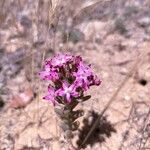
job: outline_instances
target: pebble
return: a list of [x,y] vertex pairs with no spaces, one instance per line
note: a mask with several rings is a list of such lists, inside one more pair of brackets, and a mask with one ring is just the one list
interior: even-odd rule
[[10,107],[15,108],[19,108],[24,107],[31,102],[31,101],[33,97],[33,92],[31,88],[26,89],[25,91],[14,96],[13,97],[11,101],[10,102]]
[[138,21],[138,24],[143,27],[147,27],[150,26],[150,17],[142,17],[144,18],[140,18]]
[[130,96],[126,95],[124,98],[124,100],[128,101],[132,98]]
[[120,73],[120,74],[125,75],[129,72],[128,71],[126,68],[121,68]]

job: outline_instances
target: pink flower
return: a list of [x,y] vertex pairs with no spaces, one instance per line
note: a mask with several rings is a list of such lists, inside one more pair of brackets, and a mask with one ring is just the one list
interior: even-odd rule
[[47,59],[45,62],[44,70],[39,73],[42,79],[46,80],[50,80],[54,87],[50,86],[48,88],[48,95],[43,98],[50,101],[55,105],[56,101],[58,103],[60,103],[59,98],[60,95],[62,99],[69,103],[74,99],[72,98],[77,98],[81,96],[81,94],[85,95],[84,94],[83,92],[87,90],[93,85],[100,85],[101,82],[96,75],[94,75],[90,66],[91,65],[88,65],[84,64],[82,58],[79,56],[74,56],[67,54],[58,54],[51,59]]
[[77,66],[78,65],[82,62],[82,58],[79,56],[75,56],[74,58],[74,62]]
[[78,67],[78,71],[73,73],[73,74],[76,78],[76,81],[75,82],[80,86],[84,88],[84,90],[87,90],[89,87],[90,81],[89,83],[88,77],[92,76],[92,72],[90,67],[82,63],[80,63]]
[[99,79],[98,78],[95,74],[93,81],[93,84],[91,85],[95,85],[99,86],[100,85],[102,81]]
[[72,56],[68,54],[59,54],[55,56],[53,56],[55,57],[51,59],[51,65],[54,67],[60,67],[69,62],[72,61],[73,56]]
[[62,85],[62,88],[58,90],[58,95],[61,96],[65,96],[66,99],[68,103],[70,103],[72,99],[72,97],[78,97],[79,95],[80,94],[76,91],[76,87],[77,88],[75,84],[70,85],[70,87],[65,81]]
[[58,74],[56,70],[57,69],[51,68],[49,64],[46,64],[45,66],[45,70],[40,72],[39,74],[42,79],[47,80],[52,80],[53,81],[59,79],[59,78]]
[[52,86],[48,86],[48,95],[44,96],[43,99],[50,101],[55,105],[57,102],[56,100],[57,92],[55,92],[55,90]]

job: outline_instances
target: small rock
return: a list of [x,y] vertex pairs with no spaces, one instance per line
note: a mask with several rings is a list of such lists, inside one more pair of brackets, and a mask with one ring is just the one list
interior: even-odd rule
[[24,107],[28,104],[30,103],[33,98],[34,95],[32,90],[33,89],[29,88],[27,89],[23,92],[17,95],[13,96],[12,100],[10,102],[10,107],[15,108],[20,108]]
[[126,68],[121,68],[120,70],[120,74],[125,75],[129,72],[128,71]]
[[64,33],[63,36],[63,42],[65,43],[68,41],[66,40],[71,41],[74,43],[78,43],[77,42],[85,40],[84,39],[84,35],[80,30],[76,29],[72,29],[68,34],[67,36],[67,33]]
[[131,99],[127,94],[124,98],[124,100],[129,101]]
[[99,34],[96,34],[95,37],[95,42],[99,44],[103,41],[102,40]]
[[115,30],[119,31],[120,34],[124,34],[127,33],[127,30],[123,19],[121,18],[117,18],[114,23],[114,26]]
[[147,27],[150,26],[150,17],[142,17],[144,18],[140,18],[138,21],[138,24],[143,27]]
[[32,21],[26,16],[22,16],[20,19],[20,24],[25,27],[30,28],[31,28],[32,24]]

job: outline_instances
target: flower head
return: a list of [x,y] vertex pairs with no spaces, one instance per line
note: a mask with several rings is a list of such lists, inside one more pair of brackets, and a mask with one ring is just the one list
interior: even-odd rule
[[42,79],[49,81],[52,81],[53,86],[49,86],[48,89],[48,95],[43,98],[50,101],[52,101],[54,105],[57,101],[59,103],[57,98],[60,97],[61,97],[63,101],[69,103],[76,98],[81,97],[85,91],[91,87],[89,86],[98,85],[96,86],[100,85],[101,81],[98,78],[93,72],[90,65],[87,65],[85,64],[80,56],[75,56],[67,54],[59,54],[50,59],[46,60],[45,63],[44,70],[39,73]]

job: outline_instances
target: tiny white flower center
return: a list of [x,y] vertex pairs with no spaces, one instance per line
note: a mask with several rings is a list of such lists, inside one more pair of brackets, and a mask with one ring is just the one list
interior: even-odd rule
[[48,67],[45,68],[46,72],[50,72],[52,70]]
[[62,64],[65,62],[65,59],[59,59],[56,61],[57,65]]
[[71,89],[69,88],[65,88],[65,93],[70,93],[71,91]]

